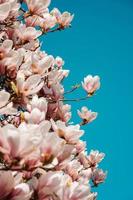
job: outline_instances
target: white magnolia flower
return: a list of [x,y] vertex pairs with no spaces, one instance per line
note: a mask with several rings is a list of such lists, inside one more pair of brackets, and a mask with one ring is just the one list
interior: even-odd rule
[[45,13],[43,16],[43,18],[40,18],[39,22],[41,27],[42,27],[42,29],[46,30],[46,31],[51,28],[53,28],[56,24],[57,22],[56,17],[48,13]]
[[2,1],[2,4],[0,4],[0,21],[3,21],[8,18],[15,17],[18,15],[18,12],[20,5],[17,1],[18,0],[5,0],[7,1]]
[[48,72],[49,68],[53,66],[54,60],[53,56],[49,55],[50,56],[45,56],[42,58],[38,58],[40,57],[35,54],[33,54],[32,57],[31,64],[31,68],[33,72],[43,75]]
[[100,153],[99,151],[95,150],[96,151],[92,150],[91,151],[87,158],[89,163],[89,165],[95,167],[93,166],[97,166],[98,162],[99,163],[104,159],[105,155],[104,153]]
[[87,107],[82,107],[81,111],[78,110],[78,115],[79,115],[82,120],[83,118],[83,122],[84,124],[89,123],[96,119],[96,118],[98,114],[96,112],[92,112],[90,109],[89,111]]
[[27,5],[29,10],[31,13],[36,15],[43,16],[44,13],[47,12],[47,8],[49,5],[51,1],[52,0],[26,0]]
[[0,21],[4,21],[8,16],[10,12],[10,3],[6,2],[2,4],[0,4]]
[[101,169],[96,169],[93,171],[92,180],[95,186],[97,186],[99,184],[104,182],[106,178],[107,174],[107,172],[105,172]]
[[92,75],[88,75],[88,76],[84,78],[84,82],[82,82],[83,89],[84,88],[87,92],[87,93],[91,95],[92,94],[97,90],[100,88],[100,80],[99,76],[95,76],[93,77]]
[[70,25],[72,20],[73,20],[74,16],[75,15],[72,15],[68,12],[63,12],[61,15],[61,12],[56,8],[54,8],[51,12],[52,15],[56,17],[57,21],[60,25],[62,27],[66,27]]
[[[26,200],[30,200],[32,192],[31,190],[30,192],[30,188],[28,184],[26,183],[17,183],[16,178],[17,177],[14,177],[12,172],[10,171],[1,171],[0,174],[0,189],[1,187],[0,194],[0,199],[2,200],[6,199],[15,200],[21,199]],[[18,176],[17,174],[16,176]]]
[[16,113],[16,109],[14,108],[13,107],[13,103],[9,101],[10,97],[10,94],[7,92],[3,90],[1,91],[0,92],[0,114],[10,114],[14,113],[12,114]]
[[8,56],[8,55],[11,50],[13,45],[13,41],[12,40],[8,40],[8,39],[4,41],[0,47],[0,58],[1,60],[7,56]]
[[[3,59],[3,63],[7,68],[9,70],[13,70],[13,68],[16,72],[17,71],[19,67],[22,63],[23,59],[23,50],[21,49],[16,50],[18,51],[13,50],[9,52],[11,53],[7,54],[9,55],[7,56]],[[11,45],[10,42],[9,45]],[[11,46],[8,47],[11,48]]]
[[38,124],[42,121],[46,119],[45,118],[46,113],[45,112],[41,112],[38,108],[34,108],[30,113],[28,112],[24,112],[24,116],[25,120],[29,123]]
[[51,120],[54,131],[62,138],[65,138],[67,142],[68,141],[70,143],[77,143],[79,139],[84,133],[84,131],[82,130],[80,130],[80,126],[78,125],[72,125],[66,126],[64,122],[60,121],[57,121],[56,123],[52,120]]
[[34,95],[30,103],[30,104],[27,105],[28,110],[30,111],[35,108],[37,108],[42,111],[45,111],[46,113],[47,109],[47,102],[45,98],[44,97],[40,97],[40,98],[36,95]]
[[33,40],[39,37],[42,33],[40,30],[37,30],[33,27],[26,27],[25,25],[21,24],[20,24],[18,28],[15,29],[15,33],[20,39],[20,41],[21,39],[23,43],[29,41]]
[[47,103],[46,99],[42,97],[40,98],[39,99],[37,95],[34,95],[32,99],[28,105],[27,106],[27,112],[24,112],[24,117],[28,123],[38,124],[42,121],[45,120],[46,115],[47,111]]
[[17,87],[18,93],[20,93],[24,95],[25,96],[26,96],[30,95],[35,94],[42,88],[44,84],[42,80],[40,75],[33,75],[29,77],[25,80],[25,77],[22,71],[19,71],[17,75]]

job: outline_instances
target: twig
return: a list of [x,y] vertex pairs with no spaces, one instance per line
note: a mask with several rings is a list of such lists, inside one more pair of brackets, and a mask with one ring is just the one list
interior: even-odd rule
[[57,29],[50,30],[46,33],[52,33],[58,31],[65,30],[63,28],[59,27],[55,28]]
[[64,95],[67,94],[74,92],[74,91],[80,87],[80,85],[75,85],[77,86],[73,86],[72,89],[65,92]]
[[54,103],[55,103],[59,101],[64,101],[65,102],[72,101],[77,102],[81,101],[86,100],[92,96],[90,95],[87,96],[82,98],[70,99],[60,99],[56,100],[48,98],[45,99],[49,101],[47,102]]
[[50,28],[48,31],[44,31],[43,30],[42,35],[39,36],[39,37],[48,33],[53,33],[53,32],[65,30],[65,28],[70,28],[71,26],[66,27],[62,27],[60,26],[52,30]]
[[63,102],[69,101],[80,102],[78,101],[86,100],[92,96],[89,95],[87,96],[82,98],[70,99],[59,99],[59,101],[65,101]]

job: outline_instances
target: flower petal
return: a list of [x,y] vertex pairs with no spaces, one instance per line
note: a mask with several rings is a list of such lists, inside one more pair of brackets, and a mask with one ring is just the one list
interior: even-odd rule
[[6,105],[7,104],[10,97],[10,94],[7,92],[3,90],[1,91],[0,92],[0,108]]
[[8,16],[10,11],[10,5],[7,1],[6,3],[0,4],[0,21],[4,21]]

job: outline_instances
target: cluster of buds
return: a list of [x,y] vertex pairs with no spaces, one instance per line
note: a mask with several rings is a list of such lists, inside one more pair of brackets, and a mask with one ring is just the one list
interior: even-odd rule
[[80,89],[80,85],[74,85],[70,91],[65,91],[63,84],[63,80],[69,75],[69,70],[64,69],[64,61],[60,56],[54,57],[41,50],[41,44],[38,37],[49,32],[53,32],[70,27],[73,16],[68,12],[61,12],[56,8],[49,12],[50,0],[0,0],[0,200],[19,200],[17,199],[27,200],[95,200],[97,195],[92,188],[104,182],[107,173],[99,169],[99,164],[104,157],[103,153],[93,150],[88,154],[86,148],[86,143],[80,139],[84,132],[80,127],[93,121],[97,117],[97,113],[90,110],[84,105],[78,113],[82,122],[74,126],[71,122],[71,106],[64,102],[86,100],[93,96],[100,86],[100,77],[88,75],[82,83],[82,87],[85,91],[85,96],[73,99],[66,98],[66,94],[71,94],[75,89]]

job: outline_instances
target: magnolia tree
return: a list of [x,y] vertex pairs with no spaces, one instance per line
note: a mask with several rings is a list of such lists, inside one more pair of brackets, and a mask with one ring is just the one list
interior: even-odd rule
[[92,189],[104,181],[106,173],[99,169],[98,165],[104,157],[104,154],[96,150],[92,150],[88,155],[86,149],[86,143],[79,138],[85,133],[80,128],[84,125],[89,123],[97,117],[97,113],[90,110],[86,107],[82,107],[81,111],[77,110],[81,120],[80,124],[74,125],[70,122],[71,116],[70,105],[66,104],[67,101],[76,101],[85,100],[93,96],[100,86],[100,77],[88,75],[81,84],[81,86],[85,91],[85,97],[78,99],[67,99],[64,95],[69,94],[80,87],[80,85],[76,85],[69,91],[65,91],[62,85],[64,78],[68,76],[69,71],[63,69],[64,62],[62,58],[58,57],[55,58],[41,50],[41,45],[39,37],[50,32],[61,30],[69,27],[74,16],[67,12],[61,13],[56,7],[50,12],[48,8],[51,0],[0,0],[0,127],[0,200],[95,200],[97,195]]

